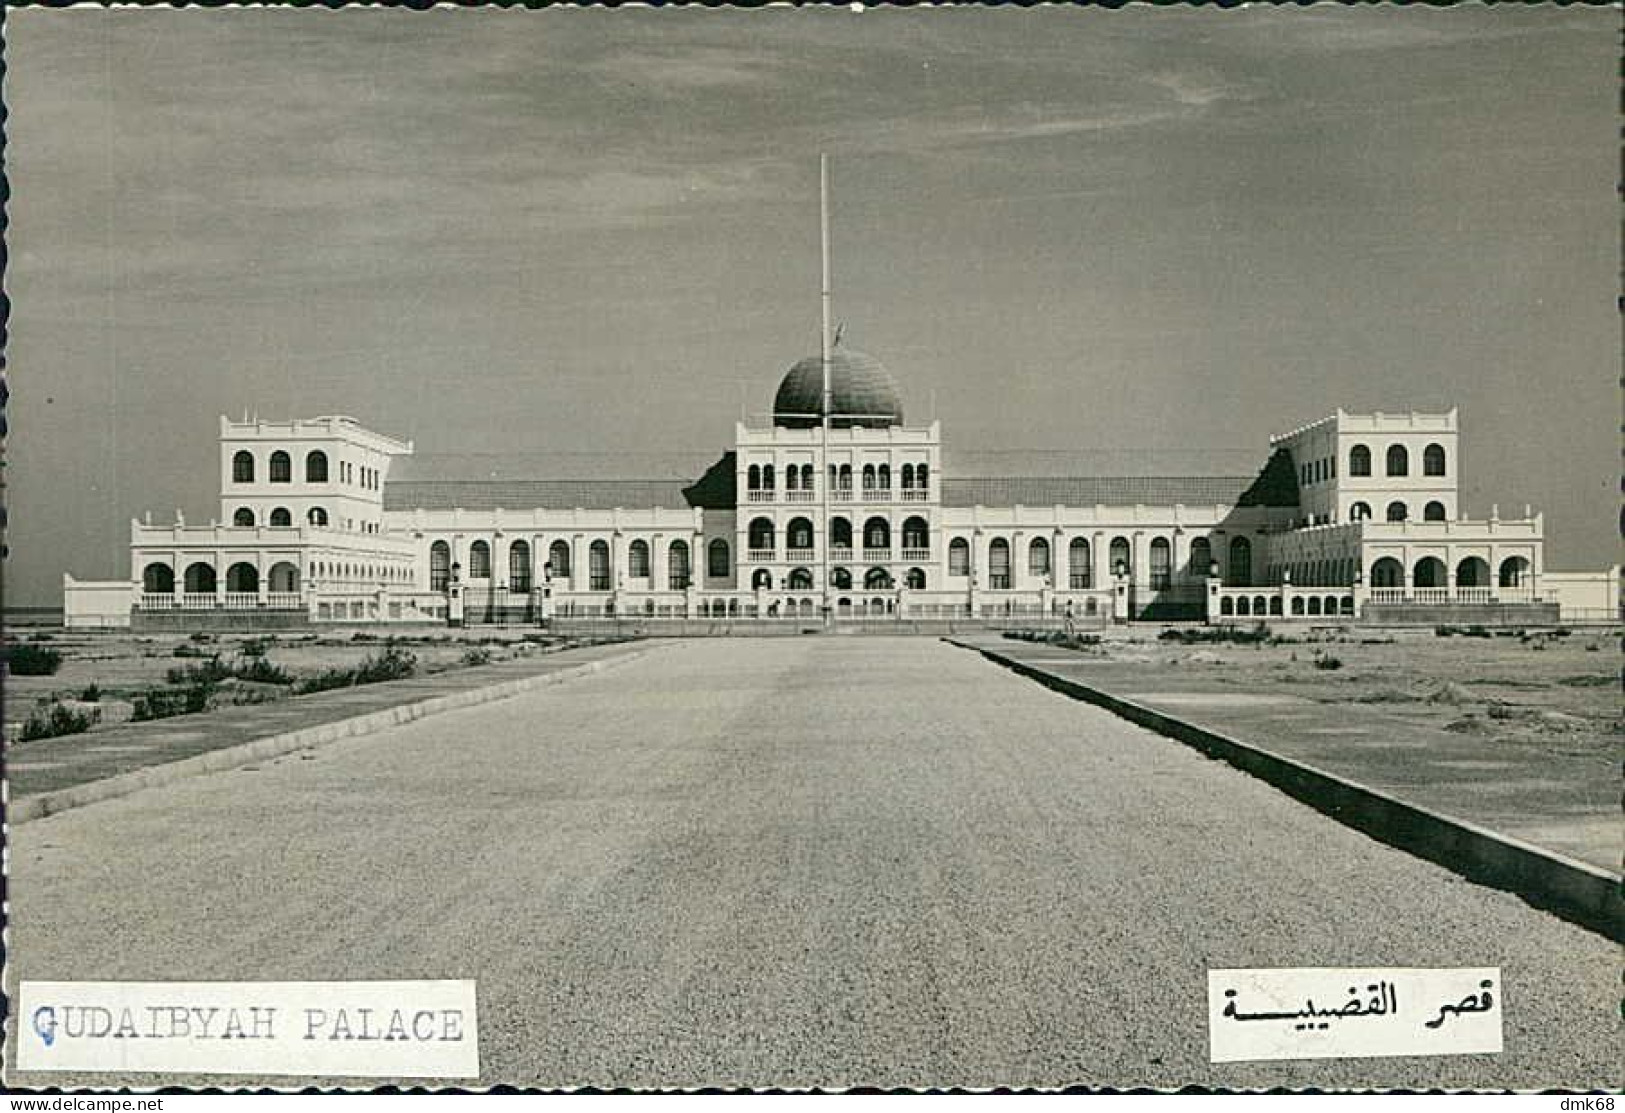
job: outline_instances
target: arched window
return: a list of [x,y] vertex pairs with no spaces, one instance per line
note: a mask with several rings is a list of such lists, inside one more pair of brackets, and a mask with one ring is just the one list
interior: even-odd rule
[[272,510],[269,519],[269,526],[279,528],[291,526],[291,514],[287,507],[277,507]]
[[1366,477],[1371,476],[1371,455],[1370,450],[1365,444],[1356,444],[1350,449],[1349,460],[1349,476]]
[[324,451],[314,450],[307,454],[305,465],[307,483],[325,483],[328,479],[328,459]]
[[813,546],[813,525],[809,519],[802,517],[794,518],[788,523],[786,533],[788,550],[811,550]]
[[1437,444],[1430,444],[1424,449],[1423,460],[1423,476],[1442,477],[1446,475],[1446,457],[1444,448]]
[[1442,560],[1435,557],[1423,557],[1417,561],[1413,568],[1413,586],[1420,588],[1437,588],[1446,586],[1446,568]]
[[891,472],[889,464],[882,463],[877,470],[878,485],[880,490],[889,490],[891,487]]
[[1370,505],[1363,501],[1357,501],[1350,505],[1349,515],[1351,521],[1361,521],[1370,519],[1372,516],[1372,511]]
[[1211,546],[1207,537],[1196,537],[1191,542],[1188,566],[1191,574],[1198,577],[1206,577],[1210,574],[1212,562]]
[[247,507],[241,507],[234,512],[233,519],[233,525],[236,527],[253,527],[255,524],[255,518],[253,510]]
[[749,490],[754,491],[761,489],[761,469],[759,465],[753,464],[749,466],[747,473],[747,485]]
[[291,459],[287,452],[278,450],[271,454],[269,459],[268,478],[271,483],[288,483],[292,481],[292,474]]
[[1458,587],[1490,587],[1490,570],[1488,562],[1481,557],[1471,556],[1459,561],[1456,573],[1456,583]]
[[689,587],[691,576],[690,549],[686,541],[675,540],[670,543],[668,550],[668,587],[672,590],[683,590]]
[[172,594],[174,590],[174,572],[169,564],[155,562],[147,565],[142,572],[143,592],[149,594]]
[[852,525],[849,519],[842,517],[837,517],[830,520],[830,547],[836,549],[851,549],[853,540]]
[[885,518],[877,517],[872,517],[864,525],[864,546],[867,549],[881,550],[890,548],[890,528],[889,523]]
[[513,542],[509,547],[508,576],[509,586],[511,591],[528,593],[532,588],[532,556],[530,544],[522,539]]
[[283,561],[272,565],[267,576],[267,587],[269,592],[289,594],[299,592],[299,572],[297,566],[290,562]]
[[792,491],[798,491],[800,488],[800,471],[795,465],[791,465],[786,468],[785,485],[787,490]]
[[863,466],[861,475],[862,483],[862,489],[865,491],[873,491],[876,487],[876,470],[873,464]]
[[571,550],[569,544],[561,539],[550,544],[548,562],[551,566],[550,575],[566,579],[572,575],[571,564]]
[[1150,586],[1154,589],[1167,589],[1171,584],[1172,564],[1170,543],[1167,538],[1158,537],[1151,540],[1149,551],[1150,569]]
[[196,562],[186,567],[183,578],[183,591],[189,594],[214,594],[217,586],[217,576],[215,568],[208,563]]
[[926,586],[926,572],[918,567],[909,569],[906,575],[905,584],[909,590],[924,590]]
[[1092,588],[1092,570],[1090,545],[1086,538],[1074,537],[1070,543],[1068,551],[1069,582],[1071,589],[1080,590]]
[[929,483],[929,469],[928,464],[917,464],[915,471],[915,485],[917,489],[924,490],[928,489]]
[[775,530],[774,523],[769,519],[762,516],[752,520],[748,529],[748,546],[751,550],[760,551],[772,551],[775,547]]
[[481,539],[472,543],[469,550],[468,561],[468,578],[473,579],[489,579],[491,575],[491,557],[489,544]]
[[1440,502],[1435,500],[1427,503],[1424,508],[1424,521],[1446,521],[1446,507]]
[[920,516],[910,516],[902,523],[901,538],[901,547],[906,550],[921,551],[926,551],[930,547],[928,523]]
[[594,591],[608,591],[611,587],[611,570],[609,546],[603,539],[593,541],[589,547],[588,588]]
[[806,464],[801,466],[802,489],[806,491],[812,491],[814,488],[814,470],[812,464]]
[[852,584],[851,572],[846,567],[836,567],[831,572],[831,582],[834,587],[840,590],[847,590],[851,588]]
[[792,570],[787,577],[786,586],[789,590],[811,590],[814,585],[813,573],[805,567],[799,567]]
[[713,578],[727,578],[731,573],[731,566],[728,542],[720,538],[712,540],[708,547],[708,575]]
[[763,465],[762,474],[762,483],[765,490],[771,491],[775,489],[775,470],[772,464]]
[[838,478],[839,489],[845,491],[852,491],[852,468],[850,464],[842,464],[839,469]]
[[231,593],[256,593],[259,589],[259,573],[255,565],[245,562],[237,562],[228,568],[226,576],[226,592]]
[[948,574],[952,576],[965,576],[969,574],[970,556],[970,548],[969,543],[964,537],[955,537],[950,543],[948,553]]
[[1109,565],[1112,576],[1132,574],[1132,549],[1129,540],[1119,535],[1111,541],[1109,548]]
[[1408,519],[1408,509],[1404,501],[1393,501],[1386,507],[1386,521],[1391,522],[1402,522]]
[[902,490],[910,490],[914,488],[914,466],[910,463],[906,463],[902,465],[900,478]]
[[1008,589],[1011,585],[1011,559],[1009,542],[1002,537],[993,539],[989,545],[988,568],[988,586],[992,589]]
[[1039,537],[1032,540],[1029,545],[1029,574],[1034,577],[1042,578],[1048,576],[1050,571],[1050,548],[1046,539]]
[[1408,451],[1403,445],[1393,444],[1386,451],[1386,475],[1390,477],[1402,477],[1408,475]]
[[429,591],[443,591],[452,585],[452,547],[443,541],[437,541],[429,547]]
[[628,548],[628,562],[627,573],[630,578],[639,579],[647,579],[650,574],[650,557],[648,545],[645,541],[639,539],[631,542]]
[[252,483],[255,478],[255,462],[252,454],[245,450],[236,452],[233,457],[232,466],[232,478],[234,482],[243,483]]
[[307,520],[310,525],[317,526],[327,526],[329,522],[328,512],[322,507],[316,506],[309,509],[307,513]]
[[770,590],[772,587],[772,576],[770,571],[766,569],[758,569],[753,572],[752,579],[752,589],[765,589]]
[[[873,590],[879,590],[890,589],[895,585],[891,575],[887,569],[880,567],[875,567],[868,570],[865,576],[865,588]],[[874,602],[884,605],[883,600],[875,600]]]
[[1499,570],[1499,587],[1518,587],[1525,586],[1529,576],[1531,567],[1530,563],[1526,558],[1519,556],[1512,556],[1502,561]]
[[1228,552],[1229,556],[1226,582],[1227,586],[1252,586],[1252,551],[1250,541],[1245,537],[1238,536],[1231,539]]

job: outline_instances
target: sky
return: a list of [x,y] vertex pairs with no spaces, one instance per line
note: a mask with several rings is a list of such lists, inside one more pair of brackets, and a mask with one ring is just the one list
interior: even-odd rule
[[217,514],[217,417],[345,414],[430,452],[711,452],[728,448],[739,413],[764,414],[783,371],[819,348],[818,154],[831,158],[834,313],[848,344],[880,357],[900,384],[909,421],[939,418],[947,450],[1093,450],[1171,474],[1250,472],[1267,456],[1268,437],[1333,412],[1460,409],[1464,510],[1545,511],[1548,569],[1601,568],[1618,561],[1620,340],[1617,312],[1617,10],[1524,7],[1346,8],[472,10],[12,10],[5,16],[9,265],[6,605],[59,606],[61,577],[127,577],[129,520]]

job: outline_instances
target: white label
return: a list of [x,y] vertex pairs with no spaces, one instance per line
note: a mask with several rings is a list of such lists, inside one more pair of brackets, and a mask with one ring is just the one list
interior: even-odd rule
[[1207,979],[1212,1062],[1226,1061],[1493,1053],[1502,1051],[1502,989],[1499,968],[1428,969],[1406,968],[1376,969],[1301,968],[1211,970]]
[[241,1074],[317,1076],[475,1078],[479,1072],[475,982],[458,981],[232,983],[24,982],[20,986],[18,1069],[42,1071]]

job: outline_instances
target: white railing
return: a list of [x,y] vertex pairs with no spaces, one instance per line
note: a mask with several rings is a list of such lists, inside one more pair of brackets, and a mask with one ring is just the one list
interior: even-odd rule
[[888,502],[892,501],[892,491],[888,488],[867,488],[862,491],[862,498],[863,502],[875,503]]
[[904,561],[915,562],[925,562],[930,560],[930,553],[929,549],[919,548],[903,548],[900,552],[900,559]]
[[869,562],[884,562],[891,560],[891,550],[889,548],[869,548],[865,547],[862,551],[864,561]]
[[228,592],[223,595],[223,606],[228,609],[256,609],[259,602],[259,594],[252,592]]
[[751,549],[747,550],[747,560],[756,563],[772,562],[776,560],[776,549],[768,548],[770,549]]
[[853,499],[853,493],[851,489],[847,488],[838,488],[830,492],[831,500],[837,502],[851,502]]
[[804,548],[796,548],[792,547],[787,550],[786,559],[791,562],[806,561],[812,561],[815,551],[812,547]]
[[1494,601],[1494,594],[1492,589],[1488,587],[1464,586],[1457,586],[1455,600],[1464,603],[1490,603]]
[[180,605],[183,610],[213,610],[217,604],[216,594],[211,593],[183,593],[180,597]]
[[805,503],[814,501],[815,496],[815,492],[811,490],[791,490],[785,492],[785,501],[790,502],[798,502]]
[[302,609],[304,605],[304,599],[301,593],[295,592],[270,592],[267,596],[268,607],[283,609]]
[[1411,592],[1411,598],[1413,602],[1432,604],[1445,603],[1450,601],[1450,592],[1448,588],[1434,587],[1412,587]]
[[143,593],[139,596],[138,607],[143,610],[164,610],[173,609],[177,603],[177,596],[172,593]]
[[928,501],[928,491],[924,489],[905,489],[901,492],[902,500],[906,502],[919,502]]
[[1382,588],[1372,588],[1369,593],[1370,601],[1378,604],[1400,603],[1405,601],[1405,589],[1397,587],[1384,587]]
[[849,547],[841,547],[837,548],[831,548],[829,552],[829,558],[831,562],[838,563],[849,562],[853,560],[853,550]]
[[770,502],[774,501],[776,492],[772,490],[751,490],[747,492],[747,501],[753,503]]

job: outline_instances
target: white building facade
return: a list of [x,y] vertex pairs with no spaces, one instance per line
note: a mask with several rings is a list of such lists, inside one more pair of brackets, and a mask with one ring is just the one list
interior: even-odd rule
[[[770,419],[735,425],[732,447],[711,464],[641,475],[486,457],[417,457],[411,444],[369,430],[350,417],[219,423],[220,515],[207,525],[132,523],[129,583],[64,582],[69,625],[179,626],[345,622],[543,623],[583,618],[839,621],[899,619],[1250,621],[1254,619],[1555,622],[1574,575],[1545,588],[1541,516],[1465,518],[1460,511],[1457,414],[1337,414],[1276,437],[1257,476],[1107,476],[968,473],[957,468],[938,423],[908,424],[893,380],[874,358],[840,347],[831,354],[829,412],[824,414],[821,360],[801,360],[781,379]],[[1583,580],[1587,601],[1618,612],[1618,571]]]

